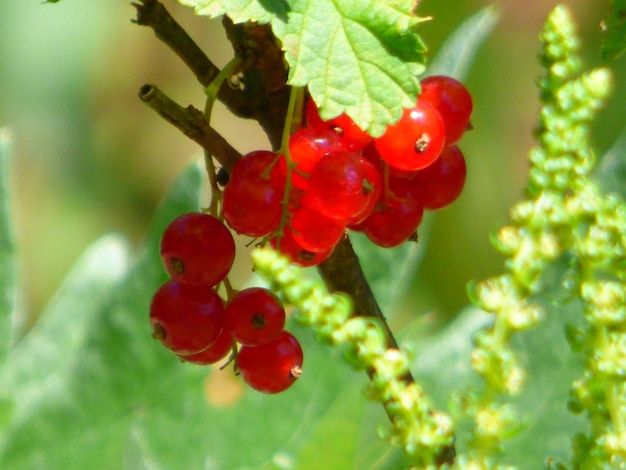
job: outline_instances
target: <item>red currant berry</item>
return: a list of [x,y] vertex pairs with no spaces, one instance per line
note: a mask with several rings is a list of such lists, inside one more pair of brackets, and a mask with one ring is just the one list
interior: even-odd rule
[[273,341],[283,330],[285,322],[285,310],[279,299],[267,289],[257,287],[253,287],[238,292],[227,305],[225,313],[225,328],[229,330],[234,338],[240,343],[244,345],[256,346]]
[[346,227],[352,230],[359,230],[358,226],[370,216],[374,211],[376,207],[380,200],[380,193],[378,197],[374,197],[370,198],[367,204],[363,209],[363,210],[351,217],[345,220]]
[[309,99],[306,106],[306,122],[308,127],[320,129],[327,129],[337,133],[349,151],[360,151],[373,141],[373,138],[359,127],[351,118],[344,114],[327,121],[322,120],[319,115],[317,107],[312,99]]
[[233,337],[225,327],[220,333],[217,338],[210,346],[198,353],[189,355],[179,355],[180,359],[186,362],[201,365],[213,364],[221,360],[226,357],[233,347]]
[[423,215],[423,209],[414,201],[407,198],[389,198],[386,204],[381,204],[362,224],[362,229],[366,236],[375,244],[382,247],[394,247],[408,240],[416,231],[421,222]]
[[473,107],[471,96],[463,84],[451,77],[445,76],[431,76],[424,78],[421,82],[421,93],[418,99],[426,101],[432,105],[440,114],[443,120],[445,131],[445,146],[451,145],[457,142],[461,137],[468,127]]
[[177,281],[192,284],[202,284],[208,286],[214,286],[224,279],[232,266],[235,255],[235,245],[232,235],[226,226],[216,218],[208,214],[198,213],[188,213],[177,218],[171,222],[164,232],[161,241],[160,253],[165,268],[171,277]]
[[331,218],[345,220],[361,213],[372,200],[376,200],[380,194],[382,186],[382,177],[374,166],[355,152],[335,152],[327,155],[320,160],[312,171],[309,182],[309,192],[319,212]]
[[[318,265],[330,256],[333,250],[333,247],[321,252],[314,252],[304,249],[294,238],[292,232],[289,227],[285,227],[281,238],[280,247],[280,252],[289,257],[292,262],[301,266],[306,267]],[[275,250],[277,246],[277,237],[272,237],[270,240],[271,245]]]
[[222,301],[217,293],[207,286],[186,284],[171,280],[160,287],[155,294],[150,305],[150,321],[153,328],[153,337],[160,340],[166,347],[180,355],[196,354],[211,345],[217,338],[223,327],[224,317],[224,309]]
[[376,167],[383,176],[387,173],[388,177],[399,178],[411,178],[418,170],[407,171],[398,169],[391,166],[381,158],[374,144],[371,144],[362,151],[362,156]]
[[314,252],[324,252],[334,247],[344,234],[345,223],[336,219],[330,218],[311,208],[303,206],[294,211],[291,221],[291,227],[293,236],[297,243],[306,250]]
[[[345,147],[336,133],[329,130],[306,128],[301,128],[291,135],[289,141],[289,149],[292,160],[295,165],[295,169],[292,174],[292,184],[296,187],[302,189],[308,189],[308,176],[317,162],[325,155],[332,152],[345,151]],[[287,169],[284,157],[279,160],[279,166],[283,174],[286,175]]]
[[418,170],[427,167],[438,157],[443,147],[445,135],[443,121],[437,110],[424,100],[418,100],[417,105],[410,109],[405,109],[402,116],[398,122],[389,126],[384,134],[375,141],[375,145],[382,159],[389,163],[392,167],[406,171]]
[[235,163],[230,180],[223,193],[223,211],[224,217],[229,226],[238,233],[254,237],[263,236],[276,230],[279,226],[282,210],[282,202],[284,190],[284,178],[279,172],[277,167],[271,167],[277,157],[274,153],[267,151],[256,151],[245,156]]
[[294,336],[284,330],[274,341],[258,346],[242,346],[238,354],[237,361],[239,371],[243,379],[250,387],[261,392],[270,394],[282,392],[291,386],[302,373],[303,354],[300,344]]
[[461,193],[463,189],[466,177],[466,166],[464,156],[458,147],[454,145],[449,147],[444,148],[439,158],[430,166],[422,170],[418,171],[410,181],[413,188],[412,191],[417,202],[425,208],[430,210],[442,208],[449,205],[457,199]]

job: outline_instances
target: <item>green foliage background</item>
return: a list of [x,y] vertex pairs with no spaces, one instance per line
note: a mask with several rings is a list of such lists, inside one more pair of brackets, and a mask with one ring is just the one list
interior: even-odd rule
[[[386,455],[387,447],[376,437],[376,424],[385,422],[382,411],[357,399],[364,377],[340,366],[327,367],[334,361],[333,352],[316,344],[308,332],[295,328],[307,351],[307,371],[298,389],[274,398],[246,392],[237,407],[211,408],[205,407],[205,370],[181,364],[151,341],[146,320],[150,289],[165,280],[155,252],[159,232],[173,214],[198,207],[196,192],[202,174],[195,166],[185,172],[153,225],[148,224],[166,192],[197,154],[196,147],[150,112],[135,96],[140,85],[147,82],[158,84],[179,102],[202,106],[203,92],[180,62],[146,29],[129,24],[134,12],[126,2],[65,0],[53,6],[21,1],[0,4],[0,127],[8,126],[12,136],[11,178],[7,178],[7,160],[0,190],[11,184],[15,195],[6,213],[15,215],[19,251],[17,276],[26,289],[24,298],[1,300],[17,309],[23,335],[48,303],[40,322],[16,348],[4,370],[0,398],[0,424],[11,423],[10,437],[4,436],[0,448],[6,468],[69,468],[93,468],[96,447],[101,468],[259,468],[319,468],[322,454],[327,468],[366,468]],[[381,303],[397,307],[390,324],[416,351],[416,371],[444,407],[449,390],[465,377],[469,333],[484,320],[473,311],[464,312],[452,329],[425,337],[464,308],[466,281],[500,271],[501,261],[488,244],[489,229],[505,219],[509,206],[519,198],[526,176],[526,157],[539,104],[535,97],[537,33],[553,2],[503,2],[501,21],[475,58],[466,81],[475,98],[474,129],[461,143],[468,160],[468,183],[462,198],[452,207],[426,220],[429,230],[414,255],[422,259],[416,272],[370,271],[379,292],[397,292]],[[548,321],[536,336],[519,339],[546,358],[546,366],[533,375],[524,407],[560,415],[551,422],[561,424],[571,419],[558,405],[566,389],[555,389],[552,370],[561,370],[566,381],[578,372],[568,358],[560,329]],[[423,0],[419,14],[435,16],[421,31],[433,54],[462,21],[486,4],[478,1],[439,2]],[[626,65],[615,62],[616,94],[596,123],[597,149],[604,154],[622,131],[626,84]],[[193,17],[190,11],[170,1],[165,5],[190,32],[220,66],[231,57],[217,20],[210,29],[206,19]],[[598,23],[606,13],[609,2],[569,1],[579,23],[587,66],[600,64]],[[236,121],[218,108],[214,122],[241,152],[267,146],[265,138],[253,123]],[[568,454],[569,441],[544,426],[529,423],[534,440],[561,457]],[[5,293],[16,279],[11,266],[4,263],[0,278]],[[250,274],[245,254],[238,262],[235,282],[243,282]],[[528,457],[523,439],[514,444],[513,460]],[[101,239],[79,258],[85,247],[104,233],[121,232],[131,244],[112,234]],[[0,352],[12,341],[4,316]],[[393,453],[379,468],[396,468],[401,458]],[[389,279],[409,286],[407,295],[389,285]],[[453,364],[442,375],[440,363]],[[0,151],[9,153],[4,138]]]

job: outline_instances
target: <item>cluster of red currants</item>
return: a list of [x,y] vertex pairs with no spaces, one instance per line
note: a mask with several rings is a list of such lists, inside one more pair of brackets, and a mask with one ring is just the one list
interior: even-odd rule
[[265,288],[248,288],[230,296],[226,305],[215,290],[231,269],[235,255],[235,244],[229,228],[250,237],[261,237],[302,266],[316,265],[328,257],[347,229],[362,231],[373,242],[386,248],[398,245],[415,235],[425,210],[439,209],[452,203],[462,191],[466,174],[465,159],[456,144],[468,127],[472,110],[472,100],[465,87],[451,77],[433,76],[422,80],[422,91],[415,106],[405,110],[400,120],[376,140],[362,130],[345,114],[326,122],[322,120],[313,101],[309,100],[306,107],[306,125],[290,135],[287,155],[268,151],[254,151],[235,162],[222,195],[222,213],[227,225],[212,215],[201,213],[185,214],[172,221],[163,234],[160,248],[162,260],[171,279],[158,289],[151,302],[150,317],[154,336],[184,361],[199,364],[215,363],[232,353],[237,369],[247,384],[262,392],[277,393],[289,387],[301,373],[303,354],[297,339],[284,330],[285,312],[280,300]]
[[[275,394],[286,389],[300,376],[303,359],[302,349],[296,338],[284,330],[285,311],[279,299],[267,289],[256,287],[244,289],[238,292],[225,304],[214,288],[226,277],[232,266],[235,255],[235,243],[229,230],[221,221],[209,214],[187,213],[173,220],[163,233],[160,250],[163,263],[171,278],[157,290],[151,302],[150,317],[154,336],[184,361],[201,365],[214,363],[224,358],[231,352],[235,352],[237,369],[247,384],[258,391]],[[241,345],[237,353],[237,342]]]
[[[405,110],[400,120],[389,127],[381,137],[374,139],[361,129],[345,114],[328,121],[322,120],[313,101],[309,100],[306,106],[306,125],[289,136],[288,157],[268,151],[257,151],[250,153],[236,163],[223,194],[223,214],[228,225],[238,233],[255,237],[268,236],[271,244],[300,265],[309,266],[318,264],[328,257],[347,229],[362,231],[375,244],[385,247],[397,246],[415,235],[425,210],[439,209],[452,203],[460,194],[465,183],[466,169],[464,156],[456,144],[468,127],[472,110],[472,99],[466,88],[454,78],[443,76],[432,76],[421,80],[422,91],[414,107]],[[285,206],[289,217],[281,228]],[[285,202],[285,187],[290,189],[289,196]]]

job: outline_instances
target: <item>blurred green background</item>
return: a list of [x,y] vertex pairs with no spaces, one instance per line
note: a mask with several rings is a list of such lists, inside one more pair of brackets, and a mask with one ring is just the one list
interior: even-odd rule
[[[135,13],[127,0],[62,0],[56,4],[43,4],[36,0],[6,0],[0,3],[0,127],[9,127],[14,139],[14,204],[25,293],[24,311],[28,322],[32,322],[85,246],[102,234],[112,231],[124,233],[137,246],[156,206],[179,172],[198,156],[198,147],[140,103],[136,93],[143,83],[154,83],[183,105],[203,106],[203,91],[182,63],[145,28],[130,23]],[[415,274],[415,291],[405,304],[408,316],[433,312],[447,319],[466,303],[465,283],[501,271],[501,259],[489,246],[488,233],[506,218],[508,209],[522,194],[538,104],[534,84],[540,71],[536,61],[538,31],[548,11],[559,2],[572,8],[583,38],[583,53],[588,67],[602,65],[599,58],[600,22],[608,10],[609,1],[583,0],[560,2],[541,0],[522,2],[511,0],[501,2],[501,20],[480,51],[466,83],[475,98],[474,129],[461,143],[468,163],[468,181],[463,195],[455,205],[431,216],[433,225],[423,263]],[[444,40],[463,20],[491,2],[472,0],[439,1],[422,0],[419,12],[435,20],[424,24],[421,32],[433,55]],[[200,18],[174,1],[164,1],[167,8],[220,67],[229,60],[231,51],[218,22]],[[612,65],[617,85],[612,101],[597,121],[595,140],[600,155],[607,150],[622,130],[626,92],[626,62],[623,58]],[[255,123],[233,119],[219,107],[214,116],[214,124],[242,152],[269,146]],[[244,277],[248,268],[244,259],[238,266]]]

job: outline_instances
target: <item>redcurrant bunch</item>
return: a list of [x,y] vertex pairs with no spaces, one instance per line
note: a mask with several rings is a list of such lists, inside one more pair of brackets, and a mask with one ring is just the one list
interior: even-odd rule
[[[289,158],[280,153],[253,152],[238,162],[224,193],[224,204],[227,222],[237,232],[252,236],[267,235],[272,246],[289,256],[297,265],[310,266],[324,262],[347,229],[362,231],[375,244],[385,247],[396,246],[415,236],[425,210],[434,210],[449,206],[459,196],[465,183],[466,171],[464,156],[456,144],[469,125],[473,102],[466,88],[454,78],[443,76],[431,76],[422,80],[422,92],[413,108],[406,109],[398,122],[389,126],[381,137],[374,139],[361,129],[345,114],[327,121],[322,120],[313,101],[308,99],[305,112],[305,125],[290,136],[288,144]],[[242,176],[245,168],[254,168],[248,176]],[[233,207],[240,207],[236,218]]]
[[[426,210],[440,209],[452,203],[462,192],[466,174],[465,159],[456,144],[468,127],[472,110],[472,100],[464,85],[449,77],[431,76],[422,80],[422,92],[414,107],[404,110],[401,119],[376,140],[362,130],[345,114],[328,121],[322,120],[313,100],[306,102],[305,125],[290,136],[284,152],[254,151],[237,161],[229,174],[222,170],[215,177],[224,188],[216,206],[224,220],[205,213],[184,214],[170,223],[161,239],[161,256],[166,270],[172,278],[155,293],[150,308],[150,318],[154,336],[184,361],[199,364],[212,364],[231,354],[244,381],[253,388],[266,393],[277,393],[289,387],[301,375],[303,356],[298,340],[285,330],[285,311],[279,299],[268,290],[256,287],[233,292],[226,279],[235,258],[235,244],[229,228],[242,235],[261,238],[302,266],[311,266],[323,262],[348,229],[361,231],[376,245],[392,248],[414,237]],[[226,282],[227,302],[220,298],[216,287]]]
[[[201,365],[212,364],[221,360],[231,353],[245,382],[253,388],[266,393],[277,393],[289,387],[301,373],[303,359],[302,350],[296,338],[284,331],[285,311],[279,299],[265,288],[248,288],[231,295],[228,302],[223,301],[215,289],[226,277],[232,266],[235,255],[235,244],[229,229],[217,217],[202,213],[187,213],[173,220],[164,231],[161,241],[161,257],[166,270],[172,278],[157,290],[150,305],[150,319],[154,337],[183,361]],[[253,198],[259,195],[265,201],[276,201],[275,192],[279,193],[283,190],[279,185],[273,186],[270,173],[266,179],[262,174],[273,154],[266,152],[257,152],[234,172],[227,187],[237,188],[238,194],[247,194]],[[230,214],[243,225],[267,227],[269,218],[256,214],[248,215],[236,205],[229,206]],[[237,342],[243,346],[237,352]]]

